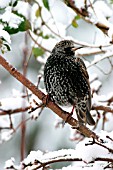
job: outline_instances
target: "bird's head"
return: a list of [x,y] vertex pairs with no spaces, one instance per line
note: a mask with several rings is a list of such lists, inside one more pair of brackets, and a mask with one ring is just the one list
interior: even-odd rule
[[63,40],[61,41],[55,45],[55,46],[52,51],[54,53],[60,53],[68,55],[74,55],[75,51],[79,48],[75,48],[75,46],[74,41],[70,40]]

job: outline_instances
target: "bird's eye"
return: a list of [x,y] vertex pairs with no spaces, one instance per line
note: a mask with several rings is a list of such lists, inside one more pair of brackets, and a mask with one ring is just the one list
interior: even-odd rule
[[71,51],[72,47],[67,47],[66,46],[65,51]]

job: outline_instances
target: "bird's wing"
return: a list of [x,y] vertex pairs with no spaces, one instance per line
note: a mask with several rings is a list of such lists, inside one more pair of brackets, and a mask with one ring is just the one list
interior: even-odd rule
[[[91,92],[89,80],[89,76],[87,70],[87,69],[82,59],[78,58],[76,58],[76,61],[79,65],[81,72],[87,83],[88,87],[89,97],[87,101],[87,106],[89,109],[87,110],[90,110],[91,106]],[[85,97],[86,97],[86,96],[85,95]]]
[[[78,114],[77,115],[79,120],[85,122],[86,124],[86,122],[90,125],[95,125],[95,122],[90,113],[91,105],[91,91],[89,81],[89,76],[85,65],[82,59],[78,58],[76,58],[76,62],[78,63],[82,74],[86,80],[87,83],[89,87],[88,92],[89,90],[89,95],[87,100],[86,98],[86,104],[85,101],[86,96],[85,96],[83,101],[81,102],[78,110]],[[85,110],[86,109],[85,111],[84,109],[84,103],[86,106]]]
[[89,76],[85,65],[82,59],[78,58],[74,59],[77,60],[75,61],[79,63],[79,67],[81,68],[81,71],[83,75],[86,79],[89,79]]

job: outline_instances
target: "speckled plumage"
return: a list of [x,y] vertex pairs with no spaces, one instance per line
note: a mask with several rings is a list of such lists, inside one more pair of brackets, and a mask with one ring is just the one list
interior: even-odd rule
[[63,106],[67,106],[70,105],[75,106],[75,108],[79,121],[83,123],[87,123],[86,122],[91,125],[94,125],[95,123],[90,113],[91,105],[91,95],[89,81],[89,77],[84,63],[82,59],[78,58],[75,57],[73,49],[74,49],[74,45],[73,41],[69,40],[64,40],[55,45],[55,46],[52,51],[51,55],[48,58],[44,68],[44,81],[47,93],[48,93],[52,101],[53,101],[58,104]]

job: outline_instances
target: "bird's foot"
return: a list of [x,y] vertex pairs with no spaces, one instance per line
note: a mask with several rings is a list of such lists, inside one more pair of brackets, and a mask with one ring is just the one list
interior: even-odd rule
[[34,99],[33,102],[35,103],[36,107],[34,107],[36,108],[32,107],[29,112],[30,113],[40,108],[41,108],[42,111],[44,108],[45,108],[49,101],[49,95],[47,94],[48,95],[44,95],[44,97],[42,99],[42,103],[38,104],[40,103],[37,103]]
[[42,98],[43,106],[46,107],[49,102],[50,97],[48,93],[47,95],[46,95]]
[[39,75],[38,78],[37,84],[37,88],[39,88],[40,80],[41,82],[42,75]]
[[33,107],[31,106],[29,113],[33,112],[38,109],[40,108],[44,108],[44,104],[42,103],[38,104],[40,103],[36,103],[38,102],[34,99],[33,98],[33,102],[36,106],[37,107]]
[[69,122],[67,121],[70,120],[73,114],[74,110],[74,105],[70,114],[68,114],[68,115],[65,122],[65,123]]
[[66,124],[71,118],[73,114],[71,112],[70,115],[69,113],[66,119],[65,122]]

